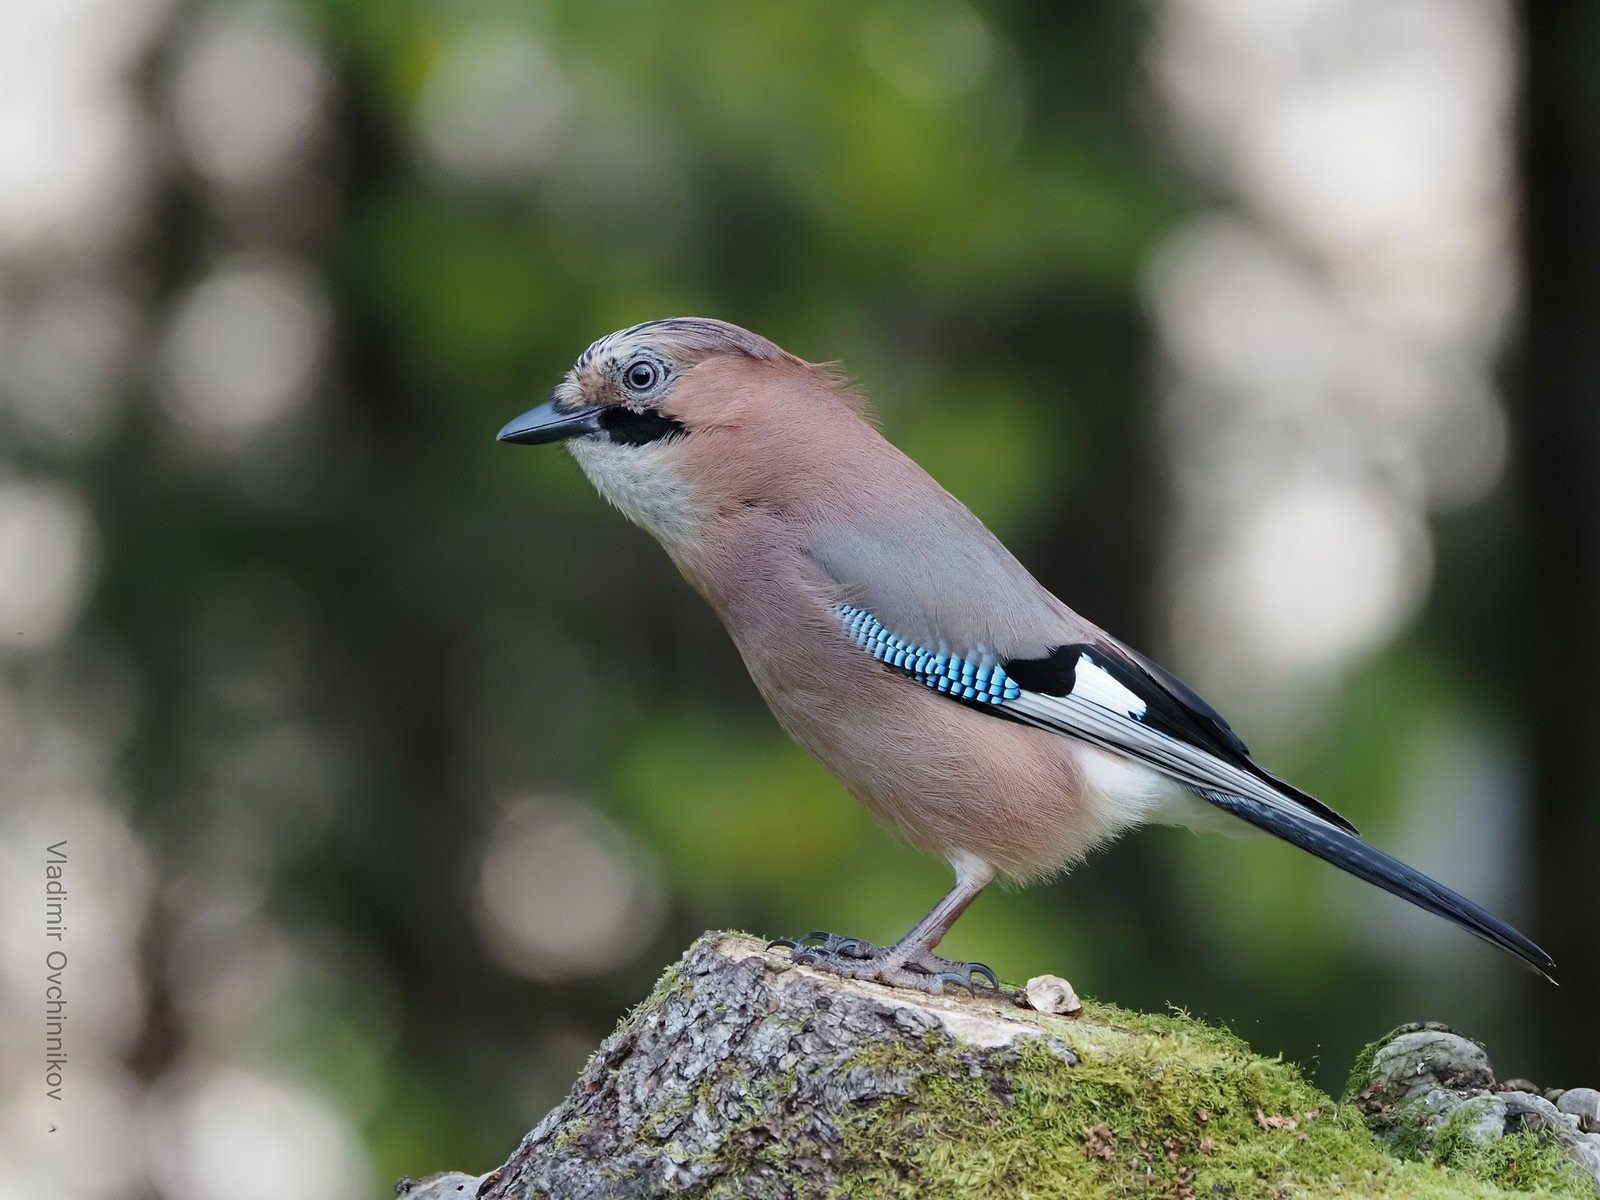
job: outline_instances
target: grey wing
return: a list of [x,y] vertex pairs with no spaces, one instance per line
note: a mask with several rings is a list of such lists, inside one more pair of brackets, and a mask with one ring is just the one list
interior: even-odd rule
[[[806,542],[809,555],[841,603],[869,617],[875,629],[912,655],[942,656],[940,671],[969,669],[974,677],[957,690],[958,699],[977,699],[977,673],[1009,672],[1023,692],[994,706],[1003,715],[1067,734],[1145,762],[1193,788],[1235,792],[1263,803],[1302,807],[1316,818],[1353,833],[1353,827],[1329,807],[1260,769],[1220,714],[1178,679],[1078,616],[1047,591],[962,504],[934,488],[913,509],[817,527]],[[1107,708],[1101,699],[1120,690],[1130,699]],[[1085,673],[1085,686],[1078,685],[1080,667]]]
[[818,526],[809,532],[805,549],[827,583],[843,600],[867,610],[899,636],[923,646],[968,654],[982,652],[1001,657],[1043,655],[1056,645],[1081,639],[1093,629],[1040,585],[991,532],[954,498],[934,487],[919,495],[916,504],[890,514],[876,513]]

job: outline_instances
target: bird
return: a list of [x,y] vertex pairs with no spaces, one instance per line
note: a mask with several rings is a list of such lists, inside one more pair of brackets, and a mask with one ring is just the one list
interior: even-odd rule
[[883,824],[952,868],[955,884],[901,939],[886,945],[824,931],[774,940],[802,961],[833,974],[938,994],[947,987],[1000,986],[990,967],[936,955],[941,939],[978,895],[997,878],[1024,885],[1062,872],[1128,830],[1151,823],[1266,832],[1477,935],[1550,978],[1555,964],[1534,942],[1477,904],[1365,842],[1340,813],[1257,763],[1223,715],[1178,677],[1081,616],[1047,590],[966,507],[881,434],[858,390],[836,364],[810,362],[739,326],[709,317],[650,320],[604,336],[583,350],[545,402],[506,423],[497,440],[515,444],[563,444],[603,498],[656,538],[687,581],[720,617],[758,690],[781,726]]

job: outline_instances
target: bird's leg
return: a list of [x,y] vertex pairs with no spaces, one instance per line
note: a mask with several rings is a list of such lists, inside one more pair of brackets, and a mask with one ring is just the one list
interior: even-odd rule
[[885,963],[909,968],[941,983],[950,982],[972,989],[974,974],[986,978],[992,987],[1000,986],[995,973],[984,964],[953,961],[936,955],[932,952],[955,922],[989,882],[987,877],[980,880],[958,877],[957,884],[905,935],[885,952]]
[[957,962],[933,954],[933,950],[963,912],[990,881],[988,872],[959,872],[956,885],[911,930],[891,947],[877,947],[858,939],[816,931],[798,939],[779,938],[770,945],[790,947],[794,960],[848,978],[869,979],[937,994],[949,983],[973,990],[975,976],[998,988],[998,979],[990,968],[980,963]]

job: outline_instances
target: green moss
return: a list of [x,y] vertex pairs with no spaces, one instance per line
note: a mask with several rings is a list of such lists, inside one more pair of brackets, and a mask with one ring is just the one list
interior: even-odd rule
[[1426,1113],[1419,1107],[1390,1114],[1390,1126],[1385,1131],[1384,1140],[1392,1153],[1405,1160],[1432,1159],[1437,1131],[1428,1126],[1425,1119]]
[[1040,1021],[1076,1052],[1080,1064],[1070,1068],[1042,1041],[1023,1045],[1009,1074],[1016,1089],[1001,1097],[959,1065],[955,1045],[912,1056],[873,1050],[869,1065],[901,1068],[918,1073],[911,1095],[879,1104],[848,1132],[844,1158],[856,1165],[842,1191],[852,1197],[1003,1195],[1039,1200],[1140,1195],[1216,1197],[1393,1195],[1422,1200],[1482,1200],[1513,1195],[1592,1197],[1592,1190],[1566,1164],[1559,1150],[1515,1139],[1440,1162],[1404,1162],[1375,1140],[1352,1105],[1334,1103],[1282,1060],[1261,1058],[1230,1032],[1181,1015],[1153,1016],[1090,1004],[1077,1022]]
[[1377,1053],[1397,1035],[1402,1027],[1397,1027],[1374,1041],[1367,1044],[1358,1052],[1347,1078],[1343,1092],[1343,1099],[1351,1102],[1366,1085],[1370,1077],[1372,1065]]
[[[645,1136],[664,1139],[688,1109],[720,1106],[725,1133],[714,1154],[718,1170],[698,1194],[710,1199],[739,1196],[750,1179],[782,1178],[797,1154],[825,1156],[838,1170],[838,1196],[866,1200],[991,1196],[1043,1200],[1155,1196],[1181,1200],[1319,1200],[1336,1197],[1404,1197],[1408,1200],[1508,1200],[1512,1196],[1594,1200],[1593,1187],[1558,1147],[1523,1134],[1481,1144],[1470,1136],[1471,1113],[1429,1130],[1418,1124],[1408,1158],[1372,1135],[1348,1093],[1359,1086],[1387,1035],[1362,1051],[1343,1103],[1312,1087],[1293,1064],[1259,1055],[1233,1033],[1181,1013],[1146,1014],[1085,1000],[1083,1012],[1071,1020],[1006,1007],[1005,1016],[1032,1022],[1044,1037],[1021,1037],[1007,1047],[983,1049],[933,1029],[910,1040],[874,1042],[837,1069],[844,1076],[865,1070],[895,1084],[873,1091],[885,1097],[835,1114],[843,1144],[821,1150],[809,1114],[778,1115],[752,1102],[748,1114],[730,1100],[775,1081],[739,1079],[731,1062],[723,1064]],[[675,967],[659,986],[651,1004],[691,982]],[[682,1145],[671,1141],[663,1148],[680,1162],[693,1162]],[[780,1082],[786,1092],[797,1085],[792,1068]],[[1078,1060],[1068,1066],[1062,1045]]]
[[1455,1111],[1433,1134],[1428,1156],[1434,1163],[1484,1181],[1524,1190],[1558,1193],[1566,1191],[1588,1196],[1594,1194],[1591,1181],[1558,1145],[1527,1130],[1486,1141],[1473,1135],[1473,1126],[1482,1109],[1470,1103]]
[[1440,1164],[1482,1180],[1501,1184],[1506,1187],[1554,1194],[1588,1196],[1593,1195],[1593,1183],[1555,1142],[1540,1139],[1532,1132],[1519,1132],[1484,1143],[1463,1139],[1460,1143],[1436,1150],[1435,1159]]
[[661,1005],[670,997],[676,994],[688,994],[692,985],[684,970],[686,956],[668,967],[657,980],[650,994],[642,1001],[631,1009],[624,1018],[623,1024],[629,1022],[639,1013],[652,1010]]

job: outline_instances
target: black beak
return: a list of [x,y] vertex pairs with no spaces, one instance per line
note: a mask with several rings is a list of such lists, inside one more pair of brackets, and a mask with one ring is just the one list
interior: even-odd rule
[[601,431],[600,417],[603,407],[597,405],[566,411],[557,408],[552,399],[513,419],[500,430],[497,436],[497,441],[518,444],[546,444]]

